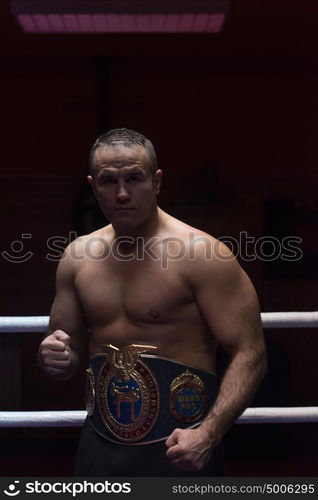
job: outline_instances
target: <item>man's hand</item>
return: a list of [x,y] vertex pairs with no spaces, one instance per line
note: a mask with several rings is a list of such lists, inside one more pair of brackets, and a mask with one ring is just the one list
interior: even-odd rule
[[41,343],[39,351],[39,357],[40,363],[44,371],[50,376],[58,378],[67,374],[70,366],[70,336],[61,330],[55,330],[52,334],[46,337]]
[[199,427],[195,429],[182,429],[176,428],[168,438],[166,441],[167,450],[166,455],[172,465],[179,469],[186,471],[200,471],[208,462],[212,453],[214,445],[213,441],[202,428]]

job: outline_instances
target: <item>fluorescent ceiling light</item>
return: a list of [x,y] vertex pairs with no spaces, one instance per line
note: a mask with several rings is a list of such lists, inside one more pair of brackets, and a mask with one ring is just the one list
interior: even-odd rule
[[222,29],[226,15],[229,11],[229,1],[225,0],[214,1],[208,0],[163,0],[159,1],[143,0],[118,0],[114,1],[102,0],[97,1],[57,0],[30,0],[22,1],[11,0],[12,12],[25,33],[140,33],[144,32],[161,33],[167,32],[176,33],[218,33]]

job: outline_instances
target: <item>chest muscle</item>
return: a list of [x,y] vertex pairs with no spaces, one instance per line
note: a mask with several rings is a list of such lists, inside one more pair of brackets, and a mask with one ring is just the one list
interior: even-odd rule
[[183,283],[176,270],[162,270],[158,263],[138,263],[134,265],[118,267],[104,266],[100,263],[94,263],[83,266],[76,279],[76,288],[85,313],[91,326],[106,326],[119,320],[126,319],[133,323],[163,323],[176,321],[185,314],[193,300],[192,294]]

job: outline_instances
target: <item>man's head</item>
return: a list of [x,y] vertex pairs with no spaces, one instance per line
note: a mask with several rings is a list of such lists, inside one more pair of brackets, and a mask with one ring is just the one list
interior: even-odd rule
[[147,151],[149,159],[149,167],[152,174],[154,176],[158,168],[157,156],[152,142],[142,134],[130,129],[124,128],[116,128],[100,135],[95,142],[91,149],[89,156],[89,172],[92,177],[94,176],[94,163],[95,153],[99,148],[108,146],[110,147],[123,146],[127,148],[131,148],[135,146],[141,146]]
[[162,175],[162,171],[157,168],[156,156],[151,142],[139,133],[126,129],[115,129],[99,137],[92,148],[90,155],[90,174],[88,180],[104,214],[110,221],[118,234],[143,234],[152,224],[157,214],[157,196],[160,190]]

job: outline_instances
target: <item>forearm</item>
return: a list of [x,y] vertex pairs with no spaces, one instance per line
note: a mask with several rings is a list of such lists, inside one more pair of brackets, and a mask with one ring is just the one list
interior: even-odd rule
[[219,443],[229,428],[246,408],[251,401],[266,370],[266,358],[264,350],[257,352],[238,352],[232,359],[228,367],[222,380],[217,398],[206,418],[205,418],[200,427],[215,444]]

